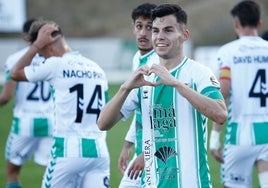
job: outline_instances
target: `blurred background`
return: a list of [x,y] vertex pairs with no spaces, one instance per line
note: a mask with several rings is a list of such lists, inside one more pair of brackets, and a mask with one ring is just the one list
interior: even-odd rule
[[[136,47],[132,30],[131,12],[133,8],[142,3],[149,2],[157,4],[170,2],[179,4],[188,12],[188,27],[191,33],[190,39],[185,46],[185,54],[201,62],[210,66],[214,69],[213,62],[213,56],[218,46],[236,38],[232,25],[230,10],[235,3],[239,2],[239,0],[170,0],[166,1],[160,0],[152,0],[148,1],[140,0],[100,0],[96,1],[86,0],[44,0],[0,0],[0,51],[1,65],[3,65],[7,56],[24,45],[20,39],[21,26],[26,19],[36,17],[41,17],[56,21],[62,28],[73,50],[79,50],[86,56],[94,60],[98,63],[106,70],[108,79],[112,82],[120,82],[124,80],[129,73],[131,66],[131,58],[136,51]],[[268,28],[268,0],[255,0],[260,4],[262,11],[263,26],[260,34]],[[0,71],[0,82],[3,78],[2,73],[3,67]]]

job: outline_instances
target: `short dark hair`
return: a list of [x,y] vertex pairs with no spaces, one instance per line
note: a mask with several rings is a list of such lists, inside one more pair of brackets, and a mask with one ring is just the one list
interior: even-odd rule
[[133,10],[131,16],[134,23],[138,17],[142,17],[146,19],[146,18],[151,19],[151,11],[157,6],[154,4],[149,3],[146,3],[142,4],[138,6],[134,9]]
[[155,20],[156,17],[163,17],[169,15],[173,15],[175,16],[178,23],[185,24],[186,26],[187,22],[187,15],[186,13],[179,5],[175,4],[164,4],[157,6],[152,12],[152,20]]
[[[57,24],[53,21],[45,20],[41,19],[37,19],[39,20],[34,21],[31,26],[28,34],[29,35],[29,39],[30,43],[35,43],[33,42],[37,39],[38,33],[41,27],[45,25],[46,24],[50,23],[58,25]],[[60,27],[58,26],[58,30],[55,31],[50,34],[53,36],[57,36],[55,35],[61,34],[62,36],[62,31]]]
[[257,3],[251,0],[245,0],[240,2],[233,7],[230,12],[233,17],[237,17],[243,27],[248,26],[252,27],[256,27],[258,24],[260,20],[260,16],[261,12],[260,7]]
[[36,18],[32,18],[27,20],[26,20],[23,25],[22,30],[23,33],[28,33],[33,22],[37,20]]

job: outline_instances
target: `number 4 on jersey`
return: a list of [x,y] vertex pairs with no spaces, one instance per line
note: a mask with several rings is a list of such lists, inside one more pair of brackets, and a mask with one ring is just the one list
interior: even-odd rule
[[268,96],[268,88],[266,82],[266,73],[265,69],[259,69],[257,73],[252,86],[249,93],[249,97],[261,98],[260,99],[260,106],[262,107],[266,107],[266,99]]
[[[102,105],[102,104],[98,103],[102,100],[102,94],[101,87],[100,85],[96,85],[91,98],[88,105],[87,104],[86,113],[89,114],[95,114],[97,115],[96,120],[96,122],[100,113],[100,109]],[[77,91],[77,113],[75,121],[76,123],[80,123],[82,120],[84,105],[84,99],[83,84],[78,84],[69,89],[70,93]],[[97,108],[93,108],[93,104],[96,100],[98,101],[97,104]]]

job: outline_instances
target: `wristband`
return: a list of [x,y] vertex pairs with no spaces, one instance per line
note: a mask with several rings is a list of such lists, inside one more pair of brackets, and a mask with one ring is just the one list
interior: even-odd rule
[[213,130],[212,129],[210,136],[210,140],[209,145],[210,149],[217,150],[221,147],[220,140],[220,132]]

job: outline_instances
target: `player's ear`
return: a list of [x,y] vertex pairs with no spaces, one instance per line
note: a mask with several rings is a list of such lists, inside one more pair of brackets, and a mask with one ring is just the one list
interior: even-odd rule
[[239,29],[241,26],[239,19],[235,17],[233,20],[233,25],[235,29]]
[[188,29],[184,29],[183,31],[183,35],[184,41],[188,40],[190,36],[190,33]]

